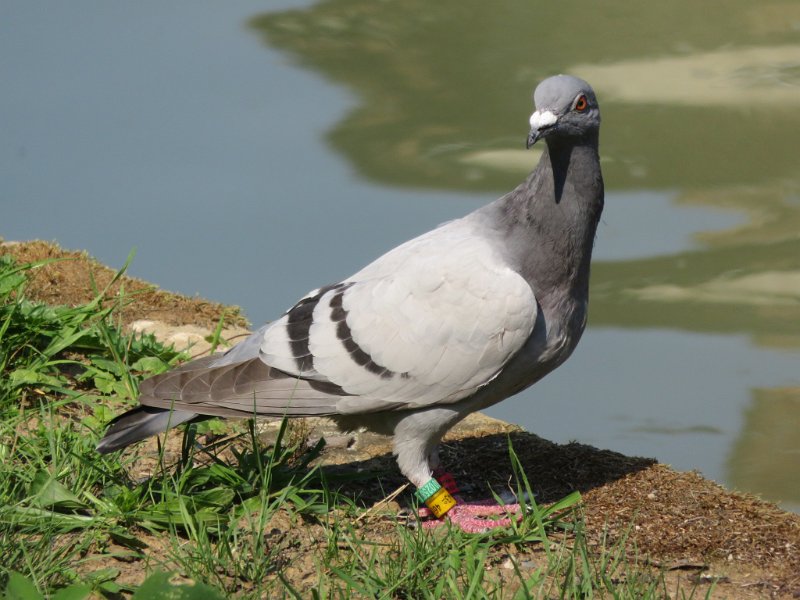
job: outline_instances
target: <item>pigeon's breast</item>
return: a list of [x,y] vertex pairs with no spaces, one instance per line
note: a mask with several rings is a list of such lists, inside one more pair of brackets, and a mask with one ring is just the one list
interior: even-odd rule
[[543,366],[546,366],[548,372],[561,364],[572,354],[582,335],[586,325],[588,303],[587,299],[565,294],[550,306],[541,306],[546,330],[545,345],[539,359]]
[[578,343],[585,327],[587,311],[587,300],[564,295],[558,301],[550,303],[539,303],[539,310],[533,332],[521,350],[490,383],[470,400],[471,410],[480,410],[518,393],[534,384],[563,363],[571,355]]

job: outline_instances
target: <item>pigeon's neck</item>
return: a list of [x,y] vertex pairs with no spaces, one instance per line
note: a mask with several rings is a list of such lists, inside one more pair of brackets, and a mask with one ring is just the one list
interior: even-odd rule
[[581,296],[588,294],[589,272],[591,254],[597,226],[603,206],[603,184],[599,161],[597,135],[576,141],[549,139],[539,163],[527,180],[495,204],[506,245],[512,254],[510,258],[531,285],[541,303],[551,294]]

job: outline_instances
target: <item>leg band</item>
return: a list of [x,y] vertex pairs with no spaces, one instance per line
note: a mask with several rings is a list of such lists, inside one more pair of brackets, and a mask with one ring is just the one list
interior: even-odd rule
[[447,489],[441,486],[433,477],[416,491],[417,498],[424,503],[436,518],[440,518],[456,505],[456,501],[450,494]]

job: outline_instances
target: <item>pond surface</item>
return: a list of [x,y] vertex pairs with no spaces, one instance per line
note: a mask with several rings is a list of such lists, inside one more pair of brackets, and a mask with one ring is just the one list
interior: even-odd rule
[[800,509],[800,26],[800,3],[735,1],[700,8],[688,1],[636,6],[616,0],[593,4],[509,2],[331,0],[326,2],[29,3],[19,0],[0,5],[0,234],[7,239],[52,239],[120,267],[131,248],[138,250],[129,272],[169,289],[241,305],[255,324],[273,318],[311,288],[341,279],[393,245],[493,199],[516,185],[535,164],[538,154],[523,151],[532,87],[545,76],[568,71],[593,83],[603,108],[601,151],[607,191],[606,207],[596,243],[589,328],[573,358],[534,388],[488,411],[555,441],[575,440],[659,460]]

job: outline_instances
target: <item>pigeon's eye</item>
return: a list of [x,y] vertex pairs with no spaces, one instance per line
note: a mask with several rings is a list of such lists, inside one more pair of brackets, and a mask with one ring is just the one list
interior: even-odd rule
[[576,101],[574,109],[579,112],[582,112],[586,110],[588,106],[588,102],[585,96],[581,95]]

